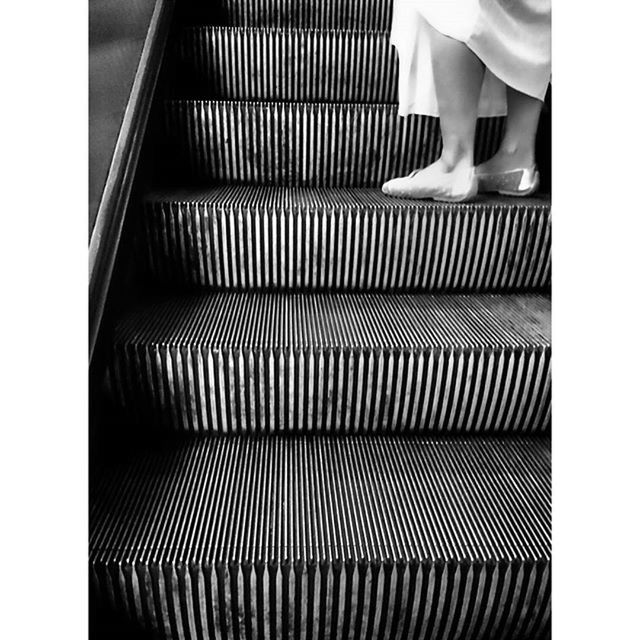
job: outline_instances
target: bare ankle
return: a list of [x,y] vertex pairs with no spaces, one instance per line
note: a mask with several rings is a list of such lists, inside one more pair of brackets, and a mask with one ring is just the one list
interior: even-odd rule
[[503,143],[498,151],[496,155],[507,164],[522,167],[531,167],[535,162],[535,155],[533,147],[528,145],[524,147],[517,144]]
[[451,172],[464,167],[469,168],[473,167],[474,153],[472,138],[464,137],[449,134],[443,138],[443,146],[441,155],[439,161],[441,168],[446,172]]
[[495,155],[479,165],[475,170],[480,173],[498,173],[532,167],[535,163],[535,156],[532,148],[528,148],[524,149],[519,147],[506,145],[503,144]]
[[473,168],[473,153],[465,152],[454,152],[443,150],[442,154],[438,162],[445,173],[450,173],[463,168]]

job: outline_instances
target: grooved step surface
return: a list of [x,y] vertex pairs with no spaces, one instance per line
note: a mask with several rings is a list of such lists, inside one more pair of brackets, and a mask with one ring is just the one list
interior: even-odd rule
[[397,62],[387,34],[382,32],[220,28],[216,27],[193,27],[183,31],[178,43],[181,77],[187,79],[183,90],[190,97],[242,100],[281,100],[287,101],[389,103],[397,101]]
[[122,406],[146,419],[178,430],[226,432],[361,432],[430,430],[452,432],[526,432],[547,430],[549,423],[550,301],[539,295],[431,295],[219,293],[165,299],[130,314],[117,326],[111,382]]
[[[213,181],[325,187],[378,186],[391,177],[407,174],[436,160],[441,148],[438,119],[426,117],[398,118],[396,105],[337,104],[265,102],[233,102],[193,100],[170,100],[165,103],[166,135],[177,156],[176,171],[183,169],[189,179],[209,183]],[[476,137],[476,154],[478,163],[491,156],[498,148],[503,127],[503,118],[479,119]]]
[[158,193],[148,196],[144,217],[141,253],[146,253],[148,266],[156,281],[187,287],[305,289],[531,290],[550,286],[551,213],[547,199],[485,199],[469,205],[454,205],[388,198],[377,189],[328,189],[231,186],[205,190]]
[[103,597],[145,624],[175,638],[421,638],[444,639],[541,637],[548,633],[550,606],[550,452],[547,440],[385,438],[273,437],[204,439],[146,455],[132,463],[106,471],[97,482],[92,503],[90,553],[93,586]]
[[212,21],[219,24],[248,27],[274,27],[314,29],[353,29],[390,30],[393,0],[209,0],[205,3],[201,0],[187,0],[184,4],[191,5],[191,11],[195,10],[194,17],[200,22]]

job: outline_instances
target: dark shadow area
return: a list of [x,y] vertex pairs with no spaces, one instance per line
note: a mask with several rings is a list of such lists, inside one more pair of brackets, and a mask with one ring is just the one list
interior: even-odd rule
[[536,153],[537,161],[541,176],[540,193],[544,193],[551,194],[552,188],[552,89],[549,84],[539,124],[536,142]]
[[94,597],[90,598],[89,617],[89,636],[90,640],[154,640],[155,636],[150,633],[145,631],[116,612],[100,606]]

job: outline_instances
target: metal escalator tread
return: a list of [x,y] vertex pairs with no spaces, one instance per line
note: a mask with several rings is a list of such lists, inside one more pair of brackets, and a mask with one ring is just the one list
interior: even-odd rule
[[124,602],[131,613],[147,624],[171,629],[176,637],[210,637],[212,627],[225,638],[235,624],[249,634],[276,625],[271,637],[281,637],[283,623],[296,637],[329,624],[339,635],[346,629],[357,632],[354,637],[385,637],[385,629],[395,630],[391,637],[429,638],[534,637],[548,624],[550,577],[550,451],[547,439],[341,437],[272,437],[202,438],[154,452],[102,473],[96,485],[91,516],[91,563],[93,580],[99,590]]
[[[172,172],[182,171],[181,179],[202,184],[233,183],[268,184],[284,186],[344,187],[378,187],[386,180],[435,162],[441,151],[439,120],[431,117],[399,118],[396,105],[387,104],[241,101],[170,99],[163,102],[166,141],[172,150]],[[504,124],[504,118],[483,118],[478,121],[475,140],[476,164],[495,154],[501,140]]]
[[342,290],[397,290],[462,291],[541,290],[550,286],[551,258],[551,216],[549,198],[484,197],[473,203],[459,205],[390,198],[377,189],[330,189],[229,185],[215,188],[154,191],[147,195],[142,220],[145,264],[156,281],[190,287],[251,289],[260,288]]
[[327,432],[430,431],[487,433],[546,431],[549,427],[550,397],[550,299],[544,295],[444,294],[372,294],[262,293],[212,293],[168,296],[140,306],[120,320],[114,338],[113,388],[126,409],[155,412],[158,421],[176,430],[199,432]]
[[199,23],[215,21],[216,24],[247,27],[274,27],[285,28],[346,29],[355,28],[377,30],[390,30],[393,0],[222,0],[206,3],[196,0],[190,3],[197,7],[197,19]]
[[394,103],[397,95],[397,67],[395,55],[386,33],[374,31],[295,29],[264,29],[206,26],[184,28],[177,42],[177,47],[180,75],[184,77],[179,89],[188,97],[194,96],[228,100],[274,100],[314,102]]

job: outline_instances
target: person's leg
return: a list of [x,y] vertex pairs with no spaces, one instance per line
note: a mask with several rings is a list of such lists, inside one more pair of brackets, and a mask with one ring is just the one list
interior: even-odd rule
[[406,177],[389,181],[382,186],[386,194],[405,197],[432,198],[443,200],[461,201],[474,196],[477,189],[473,175],[475,130],[480,93],[484,76],[484,65],[474,53],[463,43],[442,34],[429,25],[434,81],[440,119],[443,146],[440,158],[431,165]]
[[508,112],[504,137],[496,154],[491,158],[477,167],[477,173],[497,173],[521,169],[528,169],[535,166],[535,143],[538,124],[543,103],[539,100],[518,91],[507,86],[507,100]]
[[439,112],[443,146],[441,156],[438,162],[442,171],[449,172],[461,166],[469,168],[474,166],[474,143],[479,99],[484,75],[484,65],[476,55],[463,43],[445,36],[430,26],[430,38],[434,79]]

